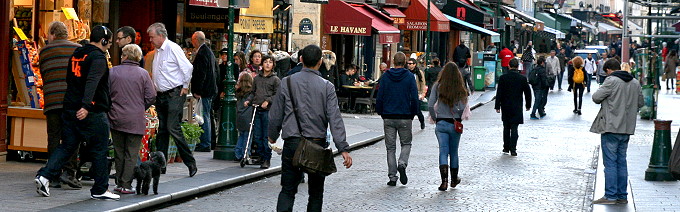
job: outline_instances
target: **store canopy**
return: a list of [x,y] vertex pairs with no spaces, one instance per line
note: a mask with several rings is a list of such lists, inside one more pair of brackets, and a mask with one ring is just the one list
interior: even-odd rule
[[459,0],[449,0],[442,10],[444,14],[475,25],[480,26],[484,26],[485,22],[485,16],[491,16],[487,13],[473,5]]
[[570,19],[571,21],[571,26],[578,26],[578,24],[582,24],[581,25],[590,29],[593,31],[597,29],[598,28],[589,23],[576,18],[570,15],[566,14],[558,13],[553,13],[564,18]]
[[[427,8],[427,4],[430,0],[411,0],[411,5],[403,12],[406,16],[406,25],[398,26],[403,30],[410,30],[427,31],[427,19],[428,13]],[[449,21],[439,9],[432,3],[430,3],[430,30],[438,32],[449,32]]]
[[534,23],[534,31],[543,31],[544,26],[545,26],[544,22],[537,19],[533,17],[519,11],[511,7],[506,6],[502,6],[505,10],[518,16],[525,20],[529,21],[530,23]]
[[598,27],[598,28],[601,33],[612,34],[622,34],[622,29],[603,22],[599,22]]
[[628,25],[629,29],[638,30],[642,30],[642,27],[631,20],[628,20]]
[[272,9],[274,0],[261,0],[256,4],[251,4],[248,9],[241,9],[239,16],[239,22],[234,24],[234,32],[241,33],[273,33],[273,26],[274,18]]
[[329,4],[323,5],[324,9],[327,11],[334,11],[324,13],[324,32],[327,34],[340,34],[366,36],[371,36],[373,28],[379,35],[379,43],[398,43],[400,38],[400,31],[392,25],[392,19],[370,6],[365,4],[349,4],[342,1],[329,1]]
[[538,19],[544,22],[545,23],[545,27],[548,27],[556,29],[560,29],[561,24],[554,18],[549,15],[549,14],[541,12],[537,12],[535,16]]
[[549,33],[554,34],[557,39],[562,39],[566,37],[566,34],[560,31],[546,26],[544,29],[544,31]]
[[394,20],[394,24],[397,25],[405,25],[405,21],[406,15],[397,8],[387,7],[383,7],[382,9],[389,14],[390,17]]
[[450,20],[453,27],[454,28],[459,29],[465,31],[469,31],[481,34],[485,34],[491,36],[491,41],[494,42],[500,42],[500,34],[483,28],[467,22],[450,16],[445,14],[446,18]]

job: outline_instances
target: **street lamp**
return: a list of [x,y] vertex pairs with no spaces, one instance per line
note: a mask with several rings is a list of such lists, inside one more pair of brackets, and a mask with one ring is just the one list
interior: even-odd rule
[[234,150],[236,141],[238,136],[235,128],[236,114],[236,109],[235,86],[236,82],[233,76],[233,71],[232,67],[234,64],[233,49],[234,51],[234,32],[235,0],[229,0],[228,17],[227,21],[228,29],[228,42],[227,46],[228,50],[227,56],[228,56],[227,68],[226,85],[224,92],[226,93],[225,98],[221,99],[222,107],[221,122],[219,128],[220,131],[216,147],[213,153],[213,159],[226,160],[235,160]]

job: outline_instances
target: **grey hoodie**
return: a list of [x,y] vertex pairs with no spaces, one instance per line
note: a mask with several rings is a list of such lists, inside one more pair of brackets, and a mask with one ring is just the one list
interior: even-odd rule
[[597,134],[609,133],[634,135],[638,111],[644,104],[641,87],[637,79],[627,72],[623,71],[615,71],[607,77],[602,85],[592,96],[593,101],[597,104],[601,104],[601,108],[592,125],[590,131]]

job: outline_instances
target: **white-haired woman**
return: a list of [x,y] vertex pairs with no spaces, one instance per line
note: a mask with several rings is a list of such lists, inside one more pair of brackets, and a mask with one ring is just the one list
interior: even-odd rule
[[156,97],[156,91],[153,83],[147,71],[139,66],[139,62],[142,57],[142,52],[140,47],[135,44],[127,44],[122,50],[122,64],[111,68],[109,79],[110,85],[111,109],[108,114],[115,153],[116,187],[114,190],[122,194],[134,194],[135,192],[131,184],[134,174],[133,170],[138,161],[141,140],[145,132],[145,110],[149,108],[155,101]]

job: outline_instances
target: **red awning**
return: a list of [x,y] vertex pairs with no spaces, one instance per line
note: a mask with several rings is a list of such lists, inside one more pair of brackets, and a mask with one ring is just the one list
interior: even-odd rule
[[406,15],[397,8],[385,7],[383,8],[382,8],[385,12],[389,13],[389,16],[394,19],[394,24],[397,25],[405,25],[405,19]]
[[[403,30],[416,30],[423,31],[427,30],[427,6],[428,0],[412,0],[410,6],[403,12],[406,16],[406,25],[398,26]],[[430,3],[430,25],[431,31],[444,32],[450,32],[449,21],[444,15],[434,4]]]
[[379,43],[399,43],[400,31],[395,27],[391,25],[392,19],[379,11],[366,4],[349,4],[342,1],[329,1],[329,4],[323,5],[326,12],[324,14],[324,32],[327,34],[341,34],[367,36],[371,36],[372,32],[371,28],[376,30],[379,36]]

